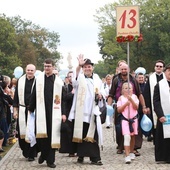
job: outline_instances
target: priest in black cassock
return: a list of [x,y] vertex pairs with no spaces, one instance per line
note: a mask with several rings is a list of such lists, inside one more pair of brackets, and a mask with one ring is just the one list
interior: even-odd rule
[[156,85],[154,89],[153,102],[154,108],[155,113],[156,111],[157,119],[157,123],[155,137],[155,161],[160,162],[170,163],[170,64],[169,64],[165,67],[164,71],[165,75],[166,78],[159,81]]
[[[144,89],[143,94],[145,101],[146,107],[150,109],[150,114],[147,115],[150,117],[150,118],[152,122],[152,128],[148,137],[148,141],[152,141],[152,139],[154,144],[155,140],[154,142],[155,131],[155,128],[157,120],[156,119],[156,115],[153,108],[153,96],[154,88],[157,83],[164,78],[165,78],[164,72],[163,71],[165,66],[165,62],[162,60],[158,60],[155,62],[154,71],[149,77],[147,81]],[[152,134],[153,136],[153,137],[151,136]]]
[[[83,59],[83,55],[80,55],[78,59],[79,63],[79,64],[76,70],[76,80],[73,81],[73,87],[75,90],[73,101],[73,104],[68,119],[74,122],[73,138],[73,142],[77,142],[77,155],[78,157],[77,162],[79,163],[83,163],[84,161],[84,157],[89,157],[92,165],[103,165],[101,161],[99,144],[102,145],[102,138],[101,134],[102,132],[97,131],[97,129],[99,130],[101,126],[101,122],[96,123],[96,119],[95,121],[96,115],[100,112],[96,110],[99,107],[95,105],[95,92],[100,92],[100,90],[102,86],[102,82],[98,75],[93,73],[93,64],[90,59]],[[101,93],[99,93],[99,99],[103,98],[102,97]],[[97,127],[97,123],[99,126]]]
[[62,103],[63,107],[62,112],[63,117],[65,117],[65,121],[62,121],[61,128],[61,148],[59,149],[59,153],[69,153],[68,157],[75,157],[76,155],[76,146],[77,146],[75,142],[72,142],[73,132],[73,122],[69,121],[68,119],[69,115],[72,105],[74,93],[74,90],[72,85],[73,71],[70,71],[67,73],[68,83],[63,86],[62,93]]
[[37,144],[40,150],[40,156],[37,163],[42,164],[45,160],[46,162],[48,167],[52,168],[56,168],[55,161],[55,150],[59,148],[60,148],[60,136],[61,118],[62,120],[61,112],[61,108],[62,90],[63,82],[59,77],[52,73],[55,67],[55,62],[51,59],[46,59],[44,63],[44,72],[38,75],[36,79],[36,83],[34,87],[30,103],[30,107],[29,108],[30,114],[35,111],[36,119],[36,132]]
[[35,75],[36,67],[32,64],[28,64],[26,67],[26,74],[25,74],[21,77],[19,79],[17,83],[16,89],[15,91],[13,104],[14,110],[14,118],[17,118],[17,126],[18,136],[19,145],[22,151],[23,156],[26,158],[28,158],[28,161],[34,161],[34,158],[37,154],[37,149],[36,144],[33,146],[29,145],[31,144],[25,141],[26,131],[26,126],[28,115],[28,109],[31,95],[35,80],[34,73]]

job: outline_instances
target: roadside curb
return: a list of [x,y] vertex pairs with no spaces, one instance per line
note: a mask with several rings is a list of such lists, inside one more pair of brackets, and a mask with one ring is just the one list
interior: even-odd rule
[[13,151],[14,151],[18,144],[18,142],[16,142],[7,153],[3,158],[2,156],[2,159],[0,161],[0,168],[1,166],[5,160],[9,157],[10,153],[11,155]]

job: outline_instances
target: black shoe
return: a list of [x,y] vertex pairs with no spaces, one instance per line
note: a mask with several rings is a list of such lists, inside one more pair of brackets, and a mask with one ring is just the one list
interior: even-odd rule
[[77,157],[77,155],[73,153],[74,154],[69,154],[68,157]]
[[140,156],[142,154],[139,153],[137,149],[135,149],[134,152],[135,156]]
[[104,164],[100,161],[92,161],[91,164],[95,165],[99,165],[100,166]]
[[1,148],[0,147],[0,152],[4,152],[5,151]]
[[57,166],[53,163],[51,164],[47,163],[47,166],[51,168],[55,168]]
[[123,150],[119,149],[117,150],[117,154],[123,154]]
[[30,162],[36,160],[34,158],[30,158],[29,156],[28,161]]
[[44,162],[44,159],[40,156],[38,160],[38,163],[41,164]]
[[79,157],[77,160],[78,163],[83,163],[84,159],[83,157]]
[[147,141],[150,142],[154,139],[153,138],[152,136],[148,136]]

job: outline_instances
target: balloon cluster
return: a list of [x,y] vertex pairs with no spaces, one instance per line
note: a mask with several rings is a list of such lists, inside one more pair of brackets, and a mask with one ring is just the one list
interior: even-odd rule
[[138,67],[135,71],[135,74],[142,73],[142,74],[146,74],[146,69],[142,67]]
[[116,37],[116,41],[119,43],[126,42],[131,42],[136,41],[134,42],[139,42],[143,40],[143,35],[141,34],[139,35],[132,36],[134,35],[120,36]]
[[140,124],[143,131],[148,132],[152,129],[152,122],[148,117],[148,116],[144,114],[141,120],[141,123]]
[[15,68],[14,71],[14,75],[16,79],[20,78],[22,76],[23,72],[23,68],[19,66]]

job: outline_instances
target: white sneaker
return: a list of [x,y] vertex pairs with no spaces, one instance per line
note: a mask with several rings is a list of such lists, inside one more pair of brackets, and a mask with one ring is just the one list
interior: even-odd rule
[[129,155],[132,161],[133,160],[134,160],[136,156],[135,155],[134,153],[130,153]]
[[126,164],[130,164],[131,162],[131,157],[130,156],[126,156],[125,158],[125,162]]

